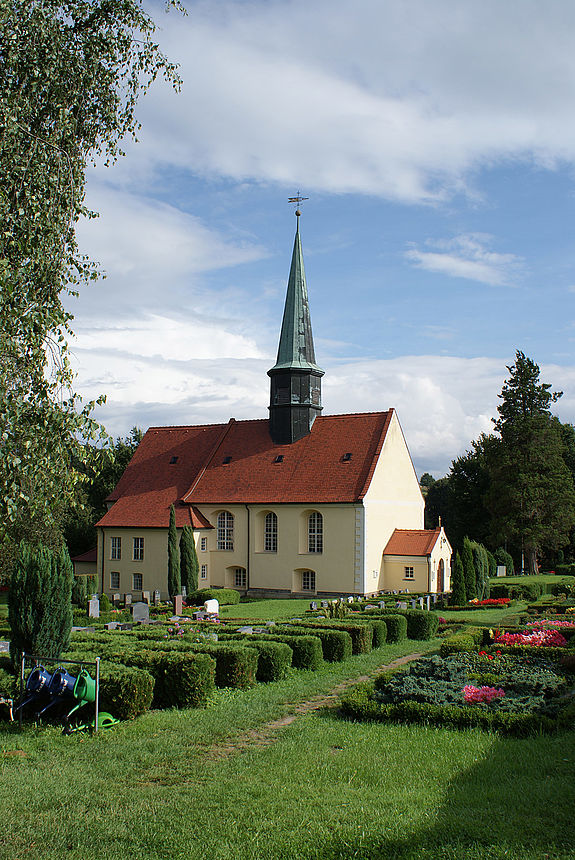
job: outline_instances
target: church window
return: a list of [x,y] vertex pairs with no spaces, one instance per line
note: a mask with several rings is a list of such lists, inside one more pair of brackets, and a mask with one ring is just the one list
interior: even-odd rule
[[217,544],[218,550],[234,550],[234,517],[229,511],[223,511],[218,515],[217,522]]
[[412,566],[405,566],[404,569],[404,578],[407,579],[414,579],[414,567]]
[[323,553],[323,518],[320,512],[313,512],[309,515],[308,524],[308,553]]
[[278,532],[277,515],[272,512],[266,513],[264,528],[264,550],[267,552],[277,552],[277,542]]
[[207,537],[201,537],[200,542],[200,550],[203,552],[207,551]]
[[133,561],[142,561],[144,558],[144,538],[137,537],[133,539]]
[[111,537],[111,559],[121,560],[121,537]]
[[113,590],[118,590],[120,587],[120,573],[114,571],[110,573],[110,588]]
[[316,591],[316,575],[314,571],[305,570],[307,571],[302,571],[302,591]]
[[207,567],[206,563],[201,565],[200,573],[200,577],[202,580],[207,579]]
[[143,587],[143,575],[140,573],[133,573],[133,591],[141,591]]
[[245,568],[236,568],[234,574],[234,584],[235,588],[239,588],[244,589],[247,587],[247,574]]

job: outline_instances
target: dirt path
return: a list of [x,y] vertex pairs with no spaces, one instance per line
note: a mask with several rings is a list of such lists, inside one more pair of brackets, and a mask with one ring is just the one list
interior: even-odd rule
[[299,703],[294,706],[292,711],[280,718],[262,725],[257,729],[253,729],[219,743],[206,749],[205,756],[206,760],[213,761],[224,759],[232,755],[244,752],[254,747],[266,747],[276,742],[278,738],[277,734],[279,730],[291,724],[302,715],[333,705],[344,690],[349,687],[370,680],[383,671],[395,668],[423,656],[423,653],[411,653],[375,668],[367,674],[354,678],[346,680],[336,686],[328,693],[321,694]]

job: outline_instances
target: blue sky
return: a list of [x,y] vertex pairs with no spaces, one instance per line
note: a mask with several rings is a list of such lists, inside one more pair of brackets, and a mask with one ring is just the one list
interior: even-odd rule
[[162,49],[179,64],[184,87],[178,95],[159,82],[141,103],[139,143],[126,142],[126,156],[113,168],[90,168],[87,201],[101,216],[78,227],[81,247],[101,264],[108,277],[71,302],[76,337],[72,345],[80,392],[87,398],[108,395],[97,415],[114,435],[125,435],[133,425],[201,423],[267,416],[268,369],[274,363],[295,226],[289,196],[306,195],[301,226],[317,360],[325,370],[323,397],[325,414],[396,408],[418,473],[429,471],[439,477],[482,431],[489,431],[506,369],[519,348],[541,365],[542,378],[565,392],[556,410],[564,421],[575,421],[575,378],[573,308],[575,297],[575,176],[575,5],[568,0],[483,0],[316,0],[312,3],[293,0],[187,3],[186,19],[151,2]]

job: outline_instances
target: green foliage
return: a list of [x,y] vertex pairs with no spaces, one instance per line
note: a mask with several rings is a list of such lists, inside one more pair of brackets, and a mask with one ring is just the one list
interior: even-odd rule
[[72,623],[71,595],[73,578],[72,565],[67,550],[54,551],[48,548],[21,543],[16,566],[11,578],[8,600],[9,611],[8,616],[11,632],[10,654],[13,660],[17,660],[22,652],[56,659],[69,642]]
[[170,598],[181,593],[180,566],[180,558],[174,505],[172,504],[170,508],[168,535],[168,591]]
[[218,589],[209,589],[205,588],[188,594],[187,600],[188,604],[201,605],[206,601],[210,599],[217,599],[220,606],[227,605],[236,605],[240,603],[240,593],[233,589],[224,588]]
[[86,587],[87,583],[87,578],[84,576],[75,576],[73,580],[71,599],[73,604],[79,607],[86,607],[87,591]]
[[477,575],[474,564],[472,547],[471,542],[468,537],[464,537],[463,546],[461,557],[464,571],[465,589],[468,602],[477,597]]
[[123,720],[133,719],[143,713],[151,707],[154,689],[154,680],[151,674],[145,670],[106,662],[100,662],[100,708],[109,712],[118,719]]
[[152,707],[159,708],[190,708],[205,707],[215,687],[215,660],[207,654],[195,653],[186,653],[171,651],[141,650],[129,652],[125,659],[128,665],[138,666],[151,674],[155,681]]
[[467,596],[464,569],[460,554],[457,551],[456,555],[454,567],[451,578],[451,601],[454,605],[463,606],[467,603]]
[[514,572],[514,564],[512,556],[504,548],[500,547],[495,550],[495,556],[498,566],[506,566],[506,576],[513,576]]
[[109,613],[112,607],[112,605],[108,597],[105,593],[102,593],[99,598],[99,607],[101,613]]
[[489,572],[489,560],[487,550],[482,544],[472,541],[471,546],[474,566],[476,574],[477,596],[479,600],[487,599],[490,595]]
[[342,630],[346,632],[351,636],[352,642],[352,654],[368,653],[372,650],[373,644],[373,629],[367,624],[334,621],[318,622],[321,626],[321,629],[327,629]]
[[259,655],[257,667],[256,680],[260,682],[268,682],[280,680],[287,676],[289,669],[292,664],[293,650],[287,643],[274,642],[265,640],[254,639],[250,636],[247,640],[250,648],[255,649]]
[[84,205],[85,170],[87,162],[103,155],[110,161],[118,156],[120,139],[136,133],[135,107],[138,97],[159,73],[176,82],[175,69],[165,60],[154,41],[154,23],[137,0],[0,0],[0,126],[2,130],[0,214],[0,427],[3,453],[0,463],[0,545],[3,550],[3,564],[12,567],[19,539],[59,546],[64,512],[77,502],[77,490],[85,478],[74,465],[86,457],[82,441],[98,441],[104,431],[90,418],[93,404],[84,404],[72,390],[73,380],[66,343],[72,316],[64,307],[62,295],[73,295],[97,276],[96,270],[78,250],[74,228],[81,215],[90,215]]
[[323,654],[320,640],[316,636],[298,635],[277,635],[273,634],[265,636],[273,641],[284,642],[292,649],[292,666],[299,669],[316,670],[323,664]]
[[352,640],[350,635],[345,631],[324,629],[318,625],[307,624],[306,622],[295,622],[291,625],[281,625],[279,628],[280,632],[284,630],[291,635],[312,635],[316,637],[320,640],[322,647],[323,659],[329,662],[340,662],[349,658],[352,654]]
[[181,585],[186,587],[187,593],[196,592],[198,587],[198,580],[199,564],[196,549],[193,530],[191,526],[184,526],[180,540],[180,563]]
[[391,615],[386,615],[385,620],[387,631],[387,641],[391,643],[401,642],[407,639],[407,619],[404,615],[393,614]]
[[257,650],[243,645],[231,645],[215,643],[189,646],[194,650],[206,653],[213,657],[216,661],[215,682],[217,687],[228,687],[244,689],[255,685],[259,656]]
[[382,647],[388,640],[388,627],[386,621],[373,619],[368,622],[372,629],[373,634],[372,647],[375,649]]
[[489,577],[492,578],[496,577],[497,573],[497,562],[495,557],[493,553],[487,550],[487,554],[489,573]]

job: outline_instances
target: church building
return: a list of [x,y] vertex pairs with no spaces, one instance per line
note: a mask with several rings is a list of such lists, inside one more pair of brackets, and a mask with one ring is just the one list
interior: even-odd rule
[[170,507],[175,505],[177,528],[193,527],[199,563],[199,587],[231,587],[254,596],[308,596],[373,595],[382,590],[449,591],[451,550],[443,529],[423,529],[424,500],[395,410],[331,416],[322,414],[321,380],[325,372],[316,363],[297,211],[297,225],[276,364],[268,372],[270,383],[269,417],[218,424],[149,428],[108,502],[109,509],[98,524],[97,573],[101,592],[132,594],[135,600],[156,589],[167,599],[167,537]]

